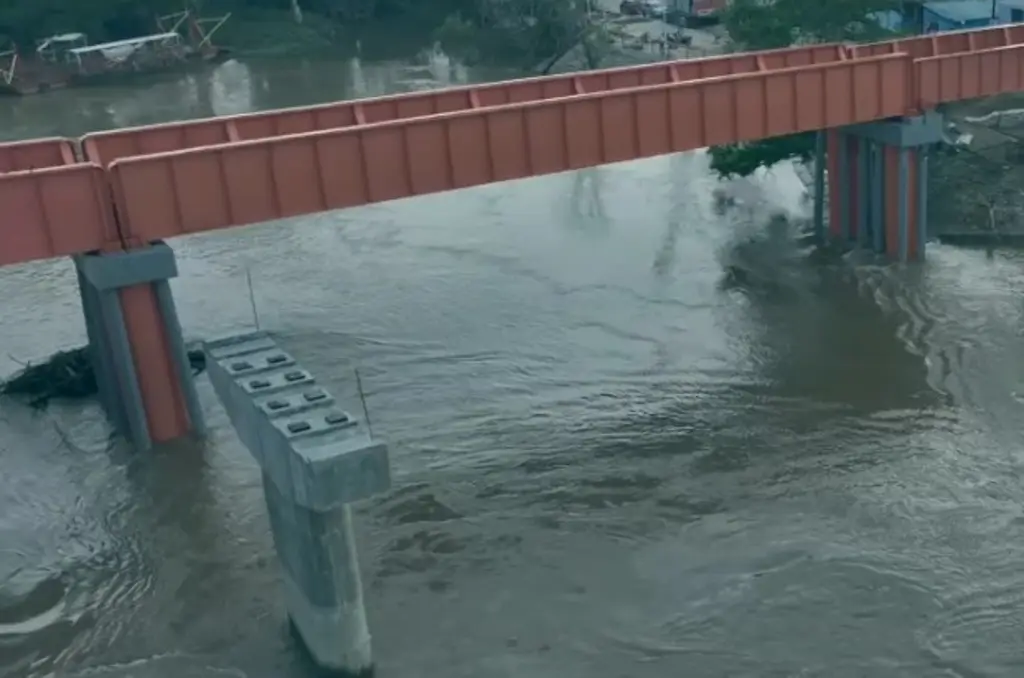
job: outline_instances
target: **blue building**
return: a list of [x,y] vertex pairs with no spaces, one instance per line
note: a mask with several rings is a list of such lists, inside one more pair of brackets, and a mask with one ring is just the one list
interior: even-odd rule
[[939,32],[979,28],[1001,22],[999,3],[992,0],[935,0],[923,4],[921,8],[921,21],[924,32]]
[[999,24],[1014,23],[1020,23],[1024,22],[1024,0],[1000,0],[997,4],[997,20]]

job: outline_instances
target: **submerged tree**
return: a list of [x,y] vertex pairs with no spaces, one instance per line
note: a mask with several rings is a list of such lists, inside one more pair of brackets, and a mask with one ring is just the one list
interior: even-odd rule
[[[790,45],[850,41],[869,41],[890,37],[892,32],[884,28],[878,20],[883,13],[900,10],[900,0],[738,0],[734,0],[722,19],[732,41],[742,48],[756,50],[782,48]],[[769,167],[786,159],[808,159],[814,151],[814,132],[759,140],[754,142],[713,147],[710,151],[712,169],[722,177],[748,176],[761,167]]]

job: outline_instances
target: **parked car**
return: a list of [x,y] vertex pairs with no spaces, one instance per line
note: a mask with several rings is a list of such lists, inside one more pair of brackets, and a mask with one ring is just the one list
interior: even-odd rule
[[650,17],[665,17],[668,12],[668,8],[665,0],[622,0],[620,7],[620,13],[624,15]]
[[642,15],[643,11],[643,8],[641,0],[622,0],[619,10],[621,15],[632,16]]

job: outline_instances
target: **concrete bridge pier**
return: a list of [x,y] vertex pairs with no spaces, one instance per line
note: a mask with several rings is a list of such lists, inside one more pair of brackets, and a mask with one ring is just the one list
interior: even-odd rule
[[138,449],[147,449],[154,443],[169,441],[191,432],[201,433],[205,425],[168,280],[178,275],[173,250],[164,243],[155,243],[147,247],[125,252],[91,252],[74,257],[89,344],[89,353],[96,377],[101,405],[116,429]]
[[264,332],[255,332],[205,343],[208,375],[238,435],[260,465],[270,526],[283,574],[285,598],[291,620],[315,661],[323,667],[347,675],[360,675],[372,669],[372,654],[352,522],[351,503],[385,491],[391,486],[387,445],[371,438],[367,423],[340,408],[334,397]]
[[943,119],[939,112],[931,111],[920,116],[887,120],[826,131],[829,208],[829,236],[842,242],[869,248],[901,263],[924,258],[927,231],[928,146],[942,141]]

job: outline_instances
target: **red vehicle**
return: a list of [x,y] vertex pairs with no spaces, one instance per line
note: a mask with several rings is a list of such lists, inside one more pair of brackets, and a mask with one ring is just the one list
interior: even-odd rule
[[622,15],[650,18],[661,18],[678,25],[684,25],[691,19],[713,20],[719,12],[727,7],[730,0],[621,0],[619,10]]
[[728,0],[683,0],[684,4],[689,3],[689,9],[687,15],[695,17],[708,18],[713,16],[728,6]]

